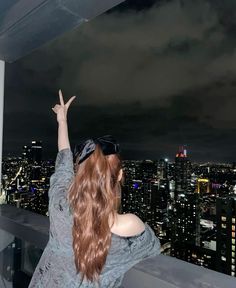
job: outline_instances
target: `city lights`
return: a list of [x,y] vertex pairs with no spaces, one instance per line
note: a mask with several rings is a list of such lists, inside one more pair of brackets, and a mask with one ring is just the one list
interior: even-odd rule
[[[123,161],[125,180],[122,190],[122,197],[120,213],[134,213],[151,226],[161,241],[163,253],[202,266],[231,275],[235,277],[235,235],[236,201],[235,193],[236,181],[235,167],[229,164],[192,164],[189,157],[185,145],[180,147],[173,162],[166,158],[154,161],[150,160],[127,160]],[[30,145],[24,145],[21,157],[6,157],[3,162],[3,174],[2,178],[3,190],[0,203],[4,202],[48,216],[48,193],[50,177],[54,170],[54,165],[53,161],[42,160],[42,142],[33,140]]]

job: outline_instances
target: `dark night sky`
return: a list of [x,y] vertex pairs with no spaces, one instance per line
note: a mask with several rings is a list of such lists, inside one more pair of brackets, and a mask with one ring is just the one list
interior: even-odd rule
[[51,108],[57,100],[57,92],[60,87],[66,96],[77,95],[77,99],[70,111],[69,120],[71,143],[78,142],[90,136],[97,136],[105,134],[112,134],[120,141],[124,159],[157,159],[161,157],[173,158],[179,145],[184,144],[188,146],[190,157],[193,161],[235,161],[236,123],[236,1],[205,0],[139,1],[130,1],[64,35],[13,64],[6,64],[4,132],[4,155],[20,153],[22,145],[29,143],[33,139],[39,139],[43,141],[45,157],[55,155],[57,142],[56,137],[57,127],[54,115]]

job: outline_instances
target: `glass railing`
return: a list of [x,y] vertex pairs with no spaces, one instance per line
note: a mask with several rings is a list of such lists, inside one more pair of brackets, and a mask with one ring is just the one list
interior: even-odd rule
[[48,239],[48,233],[49,223],[48,218],[22,209],[19,209],[13,206],[12,205],[0,205],[0,288],[27,288],[31,278],[41,256]]
[[38,247],[31,243],[15,236],[15,235],[1,229],[0,230],[0,286],[1,288],[5,287],[10,288],[14,287],[17,288],[24,288],[28,287],[31,278],[44,249]]
[[[48,217],[8,205],[0,205],[0,288],[27,288],[35,268],[40,258],[44,248],[48,240],[48,234],[49,222]],[[164,288],[193,288],[204,287],[208,288],[212,287],[217,288],[223,287],[232,288],[236,288],[236,279],[232,277],[170,257],[161,255],[141,262],[125,274],[122,288],[151,288],[155,287]]]

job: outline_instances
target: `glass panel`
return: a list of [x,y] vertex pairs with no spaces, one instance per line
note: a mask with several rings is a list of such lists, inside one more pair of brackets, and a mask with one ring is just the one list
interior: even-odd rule
[[0,288],[27,288],[33,273],[42,254],[43,250],[38,248],[30,243],[18,238],[11,234],[3,230],[0,230]]

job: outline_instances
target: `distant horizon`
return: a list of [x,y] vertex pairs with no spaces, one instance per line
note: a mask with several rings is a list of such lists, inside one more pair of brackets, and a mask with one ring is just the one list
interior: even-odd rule
[[[227,161],[217,160],[203,160],[199,161],[192,158],[190,153],[189,157],[189,152],[187,156],[187,157],[193,165],[194,164],[198,164],[200,165],[210,163],[208,164],[213,164],[217,165],[224,164],[232,165],[236,160]],[[121,151],[121,156],[123,161],[144,161],[149,160],[154,161],[158,161],[162,159],[168,159],[169,164],[170,163],[174,163],[175,161],[175,157],[167,157],[169,156],[161,157],[162,156],[155,158],[131,158],[123,157],[123,153]],[[49,156],[45,156],[45,151],[44,146],[42,141],[37,139],[33,139],[28,143],[24,145],[22,145],[22,149],[25,145],[30,147],[31,141],[41,141],[42,143],[42,156],[43,154],[42,160],[44,161],[51,160],[55,160],[56,158],[57,152],[57,148],[55,148],[55,151],[50,151],[46,153]],[[21,157],[23,151],[19,150],[21,149],[17,149],[13,152],[3,152],[3,159],[9,157]],[[71,149],[73,152],[73,147],[71,144]],[[183,145],[179,145],[177,148],[181,146]],[[173,154],[175,155],[177,150]]]

